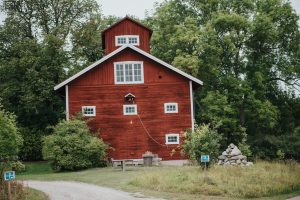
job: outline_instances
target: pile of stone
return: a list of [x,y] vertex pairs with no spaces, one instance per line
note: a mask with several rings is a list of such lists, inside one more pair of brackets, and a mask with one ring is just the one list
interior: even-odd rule
[[221,156],[218,157],[219,161],[218,160],[218,165],[229,165],[238,166],[236,165],[243,166],[251,166],[254,164],[251,162],[247,162],[247,157],[241,154],[243,153],[238,149],[238,147],[231,143],[226,150],[226,151],[223,152]]

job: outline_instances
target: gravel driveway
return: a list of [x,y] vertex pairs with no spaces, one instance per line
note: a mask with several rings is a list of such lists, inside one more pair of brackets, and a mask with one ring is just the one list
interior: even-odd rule
[[153,198],[146,198],[140,194],[132,194],[118,190],[113,189],[84,183],[77,182],[55,181],[51,182],[33,181],[25,181],[24,183],[30,187],[44,192],[49,196],[50,200],[160,200]]

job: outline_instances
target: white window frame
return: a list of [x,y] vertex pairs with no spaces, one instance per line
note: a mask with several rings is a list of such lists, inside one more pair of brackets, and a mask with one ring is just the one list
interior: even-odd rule
[[[96,116],[96,106],[82,106],[82,115],[85,116],[91,117],[92,116]],[[93,109],[93,113],[91,114],[85,114],[84,111],[86,108],[89,109]]]
[[[144,71],[143,62],[141,61],[124,61],[122,62],[114,62],[114,80],[115,84],[143,84],[144,82]],[[136,64],[140,64],[141,66],[141,81],[134,81],[134,67],[132,67],[132,71],[133,81],[126,81],[125,68],[125,64],[132,64],[132,65]],[[118,82],[117,79],[117,65],[123,65],[123,71],[124,81],[122,82]]]
[[[138,46],[140,45],[140,42],[139,35],[121,35],[119,36],[115,36],[115,45],[118,46],[122,46],[128,44],[129,44],[129,38],[135,38],[137,39],[137,43],[131,43],[131,45]],[[123,44],[119,44],[118,41],[119,38],[125,38],[125,41],[127,41]]]
[[[170,103],[164,103],[164,112],[167,113],[178,113],[178,103],[172,102],[168,102]],[[175,106],[175,110],[173,111],[168,111],[167,108],[169,106]]]
[[[129,105],[123,105],[123,114],[126,115],[137,115],[137,105],[135,104],[131,104]],[[136,112],[131,113],[127,113],[126,110],[126,108],[130,108],[128,107],[134,107],[135,111]]]
[[[166,136],[165,134],[166,144],[180,144],[180,139],[179,134],[171,133],[170,134],[166,134]],[[168,139],[170,137],[177,137],[177,142],[169,142]]]

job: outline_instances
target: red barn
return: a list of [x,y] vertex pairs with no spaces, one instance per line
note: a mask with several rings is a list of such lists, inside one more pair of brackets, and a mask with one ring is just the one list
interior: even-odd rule
[[111,146],[109,156],[115,159],[140,159],[145,151],[150,151],[164,160],[175,160],[182,159],[179,148],[183,141],[180,132],[194,128],[193,99],[193,90],[202,85],[202,81],[166,63],[150,54],[150,41],[152,30],[129,17],[126,17],[102,32],[103,45],[106,55],[101,59],[56,86],[55,90],[65,91],[66,109],[66,117],[81,112],[85,116],[93,119],[91,123],[94,129],[99,129],[103,140]]

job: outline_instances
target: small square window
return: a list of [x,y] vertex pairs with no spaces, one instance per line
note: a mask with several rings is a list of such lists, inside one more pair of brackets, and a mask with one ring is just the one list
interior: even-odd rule
[[164,106],[164,112],[167,113],[178,113],[178,103],[165,103]]
[[82,112],[83,116],[96,116],[96,106],[82,106]]
[[137,115],[137,105],[133,104],[135,105],[123,105],[123,114],[126,115]]
[[166,134],[166,144],[179,144],[179,134]]

